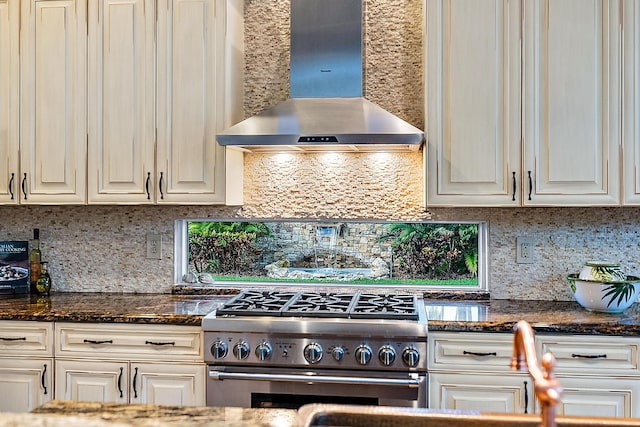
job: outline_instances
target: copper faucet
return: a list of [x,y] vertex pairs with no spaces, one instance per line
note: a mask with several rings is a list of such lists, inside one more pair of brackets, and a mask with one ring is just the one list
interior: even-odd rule
[[528,322],[521,320],[514,327],[514,350],[511,364],[511,368],[515,370],[528,370],[534,382],[534,387],[536,396],[541,405],[542,427],[556,427],[555,416],[555,411],[556,404],[561,401],[562,389],[553,372],[555,364],[555,357],[550,353],[543,354],[542,361],[543,370],[541,370],[538,364],[535,347],[534,333],[532,328]]

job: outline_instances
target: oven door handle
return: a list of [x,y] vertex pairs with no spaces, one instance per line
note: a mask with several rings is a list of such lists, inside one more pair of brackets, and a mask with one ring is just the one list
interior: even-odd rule
[[314,376],[286,374],[265,374],[237,373],[209,371],[209,378],[213,380],[223,380],[227,379],[232,380],[271,381],[294,382],[317,383],[349,384],[362,385],[401,386],[412,388],[418,388],[420,385],[420,380],[416,374],[410,374],[412,378],[402,379],[380,378],[356,378],[340,376],[334,376],[320,375]]

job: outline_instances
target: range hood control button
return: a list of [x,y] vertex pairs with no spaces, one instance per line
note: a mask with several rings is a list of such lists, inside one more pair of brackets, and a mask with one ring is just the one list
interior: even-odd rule
[[418,364],[420,356],[419,352],[416,348],[412,347],[408,347],[404,349],[402,354],[402,358],[405,364],[410,367],[416,367]]
[[314,342],[307,345],[304,349],[304,357],[308,363],[313,364],[318,363],[322,358],[323,354],[323,350],[321,345]]
[[245,359],[249,356],[250,350],[249,344],[247,342],[241,341],[236,344],[233,348],[233,353],[235,357],[239,360],[241,360]]
[[380,348],[378,353],[378,357],[380,361],[383,365],[388,366],[392,365],[396,357],[396,353],[393,347],[389,345],[385,345]]
[[272,354],[272,348],[270,344],[266,342],[262,342],[256,347],[255,352],[256,356],[259,360],[263,361],[271,358]]
[[222,359],[227,356],[228,351],[228,347],[226,343],[220,340],[216,340],[212,345],[210,350],[212,355],[213,355],[214,359]]
[[370,347],[365,344],[361,344],[363,345],[358,346],[355,351],[355,357],[358,363],[362,365],[365,365],[369,363],[371,359],[372,355],[372,351]]

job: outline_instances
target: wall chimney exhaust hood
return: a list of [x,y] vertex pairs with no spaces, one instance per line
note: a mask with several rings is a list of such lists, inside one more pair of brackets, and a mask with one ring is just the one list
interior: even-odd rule
[[364,98],[362,94],[363,63],[362,58],[362,0],[291,0],[290,99],[278,104],[217,134],[219,145],[239,147],[252,152],[272,152],[293,151],[297,152],[342,151],[364,152],[373,151],[414,151],[420,148],[424,139],[424,132]]

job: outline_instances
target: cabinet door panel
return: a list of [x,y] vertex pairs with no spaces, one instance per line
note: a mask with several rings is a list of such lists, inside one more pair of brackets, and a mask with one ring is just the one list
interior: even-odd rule
[[534,413],[532,383],[527,375],[484,375],[444,373],[429,374],[429,408],[471,411],[509,413]]
[[205,405],[205,366],[201,364],[194,365],[188,364],[148,364],[136,363],[131,366],[132,375],[135,379],[135,388],[132,383],[131,403],[154,404],[188,406],[196,406]]
[[153,203],[153,177],[155,173],[155,125],[154,121],[155,95],[155,2],[148,0],[98,0],[89,2],[89,102],[88,189],[88,203]]
[[[470,2],[462,0],[435,0],[427,3],[427,45],[426,82],[428,162],[427,205],[518,205],[520,192],[514,192],[513,182],[514,172],[520,171],[520,94],[519,1],[487,0]],[[522,177],[515,176],[518,183]]]
[[19,173],[19,62],[18,48],[19,44],[18,2],[14,1],[0,1],[0,204],[17,204],[19,199],[18,193]]
[[224,150],[215,140],[216,132],[223,122],[224,90],[224,23],[225,13],[216,12],[216,5],[220,8],[225,7],[214,0],[169,0],[167,7],[158,8],[158,169],[156,179],[158,203],[205,203],[224,202]]
[[53,374],[53,359],[0,358],[0,411],[7,412],[29,412],[53,398]]
[[22,1],[22,40],[21,95],[22,107],[21,166],[23,174],[20,178],[26,188],[26,195],[21,202],[36,204],[62,204],[66,203],[81,204],[86,200],[86,107],[86,2],[82,0],[64,0],[36,1]]
[[128,393],[129,375],[128,363],[124,362],[91,361],[71,360],[61,360],[57,359],[55,369],[56,387],[56,398],[66,400],[128,403],[129,397]]
[[619,203],[619,146],[620,142],[619,117],[620,66],[619,61],[619,2],[604,0],[568,0],[564,1],[536,0],[525,3],[524,40],[524,87],[523,122],[525,149],[524,173],[532,172],[532,198],[524,197],[524,203],[534,205],[615,205]]
[[640,390],[637,379],[601,378],[584,378],[557,376],[563,388],[563,397],[557,407],[557,415],[571,416],[636,417],[640,416],[640,412],[636,404]]
[[625,0],[624,5],[624,53],[623,88],[623,113],[624,181],[624,196],[623,203],[627,205],[640,205],[640,4],[635,0]]

